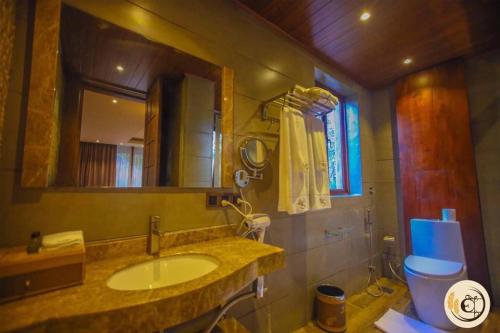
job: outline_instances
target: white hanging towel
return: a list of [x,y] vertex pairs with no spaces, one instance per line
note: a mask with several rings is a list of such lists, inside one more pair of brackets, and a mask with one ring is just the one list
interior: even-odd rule
[[323,121],[311,115],[305,115],[308,148],[309,164],[309,190],[310,206],[311,210],[317,210],[331,208],[329,184],[328,164],[326,146],[325,130]]
[[288,107],[284,107],[281,111],[279,153],[279,190],[278,211],[283,211],[289,214],[296,214],[308,211],[310,207],[309,202],[309,158],[308,153],[306,129],[305,125],[304,114],[298,110]]

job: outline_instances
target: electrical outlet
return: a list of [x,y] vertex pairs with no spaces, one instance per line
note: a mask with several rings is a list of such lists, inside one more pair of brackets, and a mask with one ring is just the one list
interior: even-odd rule
[[225,200],[235,205],[240,205],[237,200],[242,198],[240,193],[207,193],[206,196],[206,207],[209,208],[226,208],[222,206],[222,201]]
[[232,203],[235,205],[239,205],[238,200],[241,199],[241,195],[239,194],[233,194],[232,197]]
[[219,207],[223,207],[222,205],[222,201],[224,200],[230,202],[232,202],[232,195],[227,193],[222,193],[224,194],[221,194],[219,199],[221,199],[217,202],[219,203]]
[[217,208],[218,206],[218,194],[214,193],[207,193],[206,196],[206,207],[209,208]]

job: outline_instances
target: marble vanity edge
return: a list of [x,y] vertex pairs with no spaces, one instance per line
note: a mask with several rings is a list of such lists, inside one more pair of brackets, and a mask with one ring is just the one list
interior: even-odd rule
[[264,256],[257,259],[258,264],[257,271],[257,276],[261,276],[269,274],[277,270],[285,267],[285,252],[283,249],[282,251]]
[[[90,242],[86,245],[86,261],[89,262],[125,256],[145,253],[147,244],[147,235],[124,238],[114,239]],[[235,225],[223,225],[200,228],[183,230],[172,232],[168,232],[164,233],[160,241],[162,250],[163,249],[221,238],[230,237],[235,235]]]
[[[181,295],[171,298],[167,301],[160,300],[123,309],[90,314],[81,317],[63,318],[56,320],[51,320],[40,325],[35,325],[26,331],[41,333],[66,332],[77,333],[100,332],[114,333],[129,332],[159,332],[196,318],[219,306],[235,295],[245,286],[251,283],[257,276],[258,264],[254,262],[233,273],[230,278],[225,278],[215,283],[209,288],[196,289]],[[22,330],[17,332],[26,332]]]
[[[240,240],[235,236],[210,242],[213,248],[219,248],[218,252],[225,253],[229,248],[232,255],[240,258],[239,252],[250,254],[254,259],[228,275],[224,275],[203,287],[191,289],[182,294],[162,299],[152,300],[146,303],[138,304],[123,308],[90,313],[70,317],[60,316],[41,322],[11,330],[7,329],[8,332],[36,332],[41,333],[68,332],[77,333],[100,332],[114,333],[123,332],[152,332],[162,330],[196,318],[223,304],[247,286],[259,276],[268,274],[285,266],[285,257],[284,250],[270,245]],[[194,245],[188,245],[179,249],[185,251]],[[241,255],[242,260],[246,261],[245,255]],[[157,293],[162,291],[159,289],[151,293]]]

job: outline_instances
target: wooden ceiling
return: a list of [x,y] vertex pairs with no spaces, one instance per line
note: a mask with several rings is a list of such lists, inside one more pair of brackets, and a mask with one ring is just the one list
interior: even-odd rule
[[[217,66],[168,46],[153,42],[140,35],[107,22],[68,6],[63,6],[61,17],[61,44],[63,65],[66,75],[78,75],[85,79],[142,93],[147,92],[152,83],[158,76],[179,77],[184,73],[190,73],[216,82],[216,93],[220,91],[221,68]],[[120,64],[124,69],[121,73],[116,68]]]
[[[366,87],[373,88],[382,86],[401,76],[453,58],[468,55],[499,47],[499,9],[500,1],[496,0],[363,0],[239,0],[243,5],[300,43],[321,59],[343,72]],[[372,15],[367,21],[361,22],[360,17],[365,10]],[[402,60],[409,56],[413,61],[410,65],[404,65]]]

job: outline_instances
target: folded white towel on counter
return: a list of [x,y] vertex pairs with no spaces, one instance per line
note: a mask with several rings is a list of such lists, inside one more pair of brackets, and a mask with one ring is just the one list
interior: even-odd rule
[[325,129],[323,121],[311,115],[306,115],[305,118],[307,137],[309,161],[309,188],[310,206],[311,210],[315,210],[331,208],[331,202],[330,197],[328,163],[326,145]]
[[59,248],[73,245],[84,244],[83,232],[79,230],[80,231],[73,231],[63,232],[45,235],[42,238],[42,247],[46,249]]

